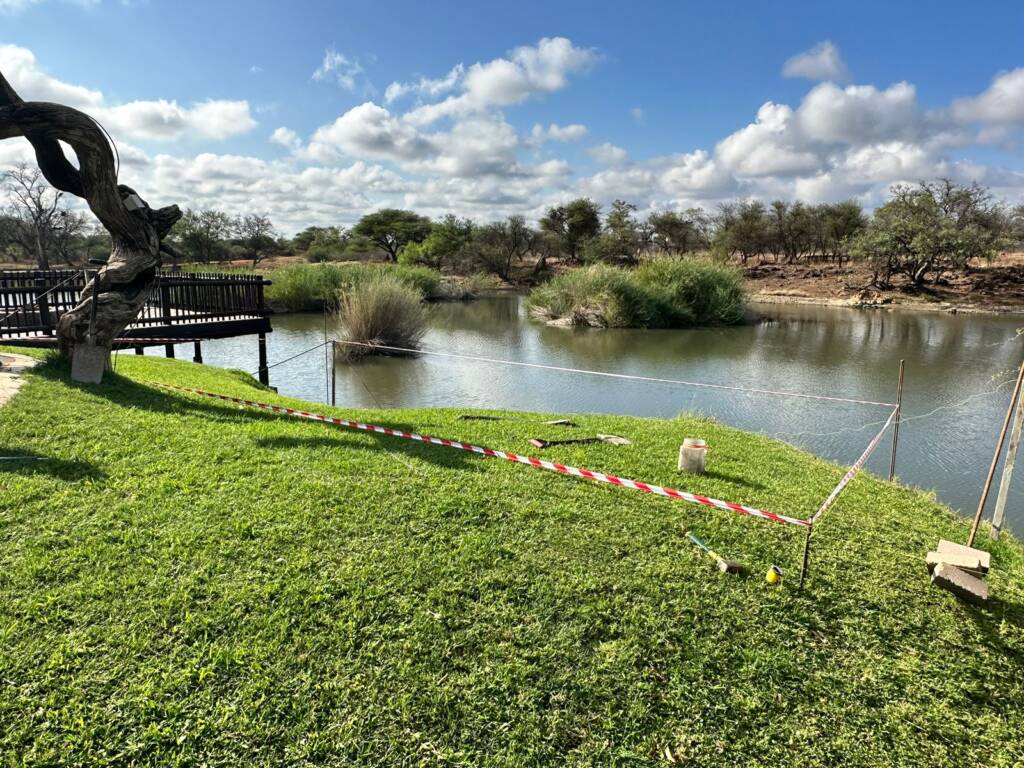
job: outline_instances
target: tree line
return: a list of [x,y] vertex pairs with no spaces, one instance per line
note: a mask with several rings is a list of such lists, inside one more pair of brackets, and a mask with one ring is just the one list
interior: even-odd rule
[[[569,263],[605,263],[633,266],[652,254],[680,255],[701,252],[743,264],[829,262],[841,267],[851,258],[869,264],[876,284],[887,288],[898,275],[919,286],[947,270],[962,270],[1003,250],[1024,247],[1024,206],[1009,207],[977,184],[961,185],[946,179],[914,185],[896,185],[887,201],[870,215],[855,201],[811,205],[798,201],[744,199],[720,204],[713,212],[697,207],[640,214],[637,205],[617,199],[606,210],[588,197],[549,207],[534,227],[521,214],[485,224],[451,214],[432,220],[413,211],[387,208],[364,215],[354,226],[310,226],[290,238],[281,236],[265,212],[234,216],[214,209],[188,210],[172,231],[168,246],[181,262],[214,262],[246,259],[255,267],[267,256],[301,254],[313,262],[375,259],[421,265],[454,273],[489,272],[507,281],[538,278],[554,258]],[[60,193],[46,186],[37,170],[21,165],[0,176],[7,203],[0,211],[0,253],[8,260],[27,260],[49,269],[50,263],[81,264],[93,255],[110,252],[106,234],[81,213],[66,208]]]

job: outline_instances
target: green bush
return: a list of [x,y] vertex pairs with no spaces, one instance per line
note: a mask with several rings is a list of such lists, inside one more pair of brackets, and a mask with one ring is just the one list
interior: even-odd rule
[[[393,274],[380,272],[343,293],[339,310],[339,322],[342,339],[367,344],[417,348],[425,330],[426,312],[419,291]],[[338,354],[346,358],[353,358],[376,352],[366,347],[340,345],[337,349]],[[379,354],[394,354],[385,349]]]
[[728,324],[740,323],[745,312],[741,277],[735,270],[706,259],[662,259],[654,260],[634,270],[598,264],[562,274],[550,282],[535,289],[530,296],[530,307],[534,316],[547,320],[558,320],[574,325],[657,328]]

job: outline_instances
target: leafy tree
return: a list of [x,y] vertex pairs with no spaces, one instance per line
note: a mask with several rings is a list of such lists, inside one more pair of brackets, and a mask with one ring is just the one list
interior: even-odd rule
[[268,216],[257,214],[250,214],[238,219],[235,224],[235,229],[238,234],[252,261],[253,268],[271,251],[276,247],[275,237],[276,233],[274,226]]
[[868,220],[859,204],[851,200],[819,206],[818,210],[821,220],[821,250],[823,254],[837,259],[840,267],[844,256],[852,240],[868,226]]
[[810,251],[813,247],[815,231],[814,218],[810,209],[800,201],[790,203],[776,199],[771,205],[767,212],[770,223],[769,228],[770,247],[777,254],[783,255],[787,263],[793,263],[803,254]]
[[172,235],[176,236],[187,258],[197,262],[208,262],[223,259],[228,255],[226,240],[234,234],[235,220],[223,212],[212,209],[205,209],[197,211],[188,208],[172,230]]
[[613,203],[605,219],[605,235],[602,239],[606,241],[612,252],[608,255],[615,259],[633,263],[637,260],[641,246],[641,237],[638,223],[633,214],[637,211],[637,206],[617,198]]
[[913,286],[921,286],[929,274],[945,269],[967,269],[973,260],[994,258],[1009,242],[1010,222],[1002,205],[994,202],[986,189],[976,184],[958,185],[947,178],[935,183],[923,183],[916,187],[898,185],[892,189],[889,201],[877,209],[869,227],[854,240],[853,253],[870,261],[874,269],[874,283],[887,288],[894,274],[905,274]]
[[532,251],[537,238],[537,233],[527,225],[524,216],[511,216],[505,220],[488,224],[478,229],[476,240],[479,261],[484,268],[498,275],[502,280],[511,281],[513,265],[522,259]]
[[390,261],[397,262],[399,254],[408,243],[423,241],[430,233],[433,226],[430,219],[410,211],[389,208],[365,215],[352,230],[353,235],[366,240],[385,253]]
[[475,225],[470,219],[462,219],[451,213],[434,223],[428,236],[420,242],[410,242],[401,252],[399,260],[403,263],[424,265],[434,269],[445,267],[456,268],[469,260],[468,247],[473,240]]
[[564,205],[551,207],[540,221],[541,230],[558,238],[561,246],[561,252],[565,253],[571,261],[577,261],[581,246],[587,240],[597,236],[601,230],[600,207],[588,198],[579,198]]
[[738,203],[721,205],[715,221],[716,227],[714,249],[725,255],[739,254],[745,265],[751,256],[761,256],[770,244],[770,232],[767,211],[763,203],[757,200],[745,200]]
[[700,208],[691,208],[683,213],[672,211],[651,213],[648,222],[652,230],[653,242],[658,249],[671,254],[679,254],[707,248],[709,244],[710,221],[706,213]]

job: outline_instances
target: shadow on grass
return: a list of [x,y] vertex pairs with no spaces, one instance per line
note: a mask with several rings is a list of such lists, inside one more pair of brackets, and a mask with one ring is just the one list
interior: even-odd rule
[[[78,384],[69,380],[69,367],[65,361],[57,359],[36,368],[37,375],[59,381],[66,386],[103,399],[119,407],[139,409],[171,416],[199,416],[208,421],[235,425],[289,421],[308,424],[316,423],[211,399],[189,393],[169,391],[146,385],[113,372],[107,372],[101,385]],[[366,450],[370,449],[391,452],[399,451],[447,468],[475,467],[477,463],[465,452],[417,443],[386,435],[323,424],[319,424],[325,432],[323,436],[267,438],[258,442],[265,448],[284,448],[306,446]],[[397,430],[420,432],[422,428],[405,424],[388,423],[384,425]],[[363,435],[375,438],[375,444],[369,445],[364,441],[343,440],[346,436]],[[248,375],[239,372],[236,377],[241,383],[250,384]],[[248,395],[248,399],[262,399],[258,391]]]
[[0,446],[0,475],[19,475],[23,476],[40,475],[51,475],[57,479],[66,481],[93,480],[101,480],[107,477],[105,473],[90,463],[59,459],[34,452]]
[[705,470],[704,476],[715,479],[724,481],[740,487],[743,487],[755,490],[764,490],[766,486],[758,482],[736,475],[713,470]]

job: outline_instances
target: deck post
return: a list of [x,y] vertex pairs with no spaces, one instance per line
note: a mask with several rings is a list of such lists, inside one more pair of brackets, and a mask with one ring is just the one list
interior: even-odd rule
[[135,355],[140,356],[144,355],[144,348],[141,346],[137,346],[133,349],[135,349]]
[[195,363],[202,364],[203,362],[201,346],[201,341],[194,341],[194,349],[193,362]]
[[269,372],[267,354],[266,333],[258,333],[258,348],[259,356],[258,377],[261,384],[265,385],[269,385]]
[[175,358],[175,352],[173,344],[165,344],[165,357],[171,359]]

